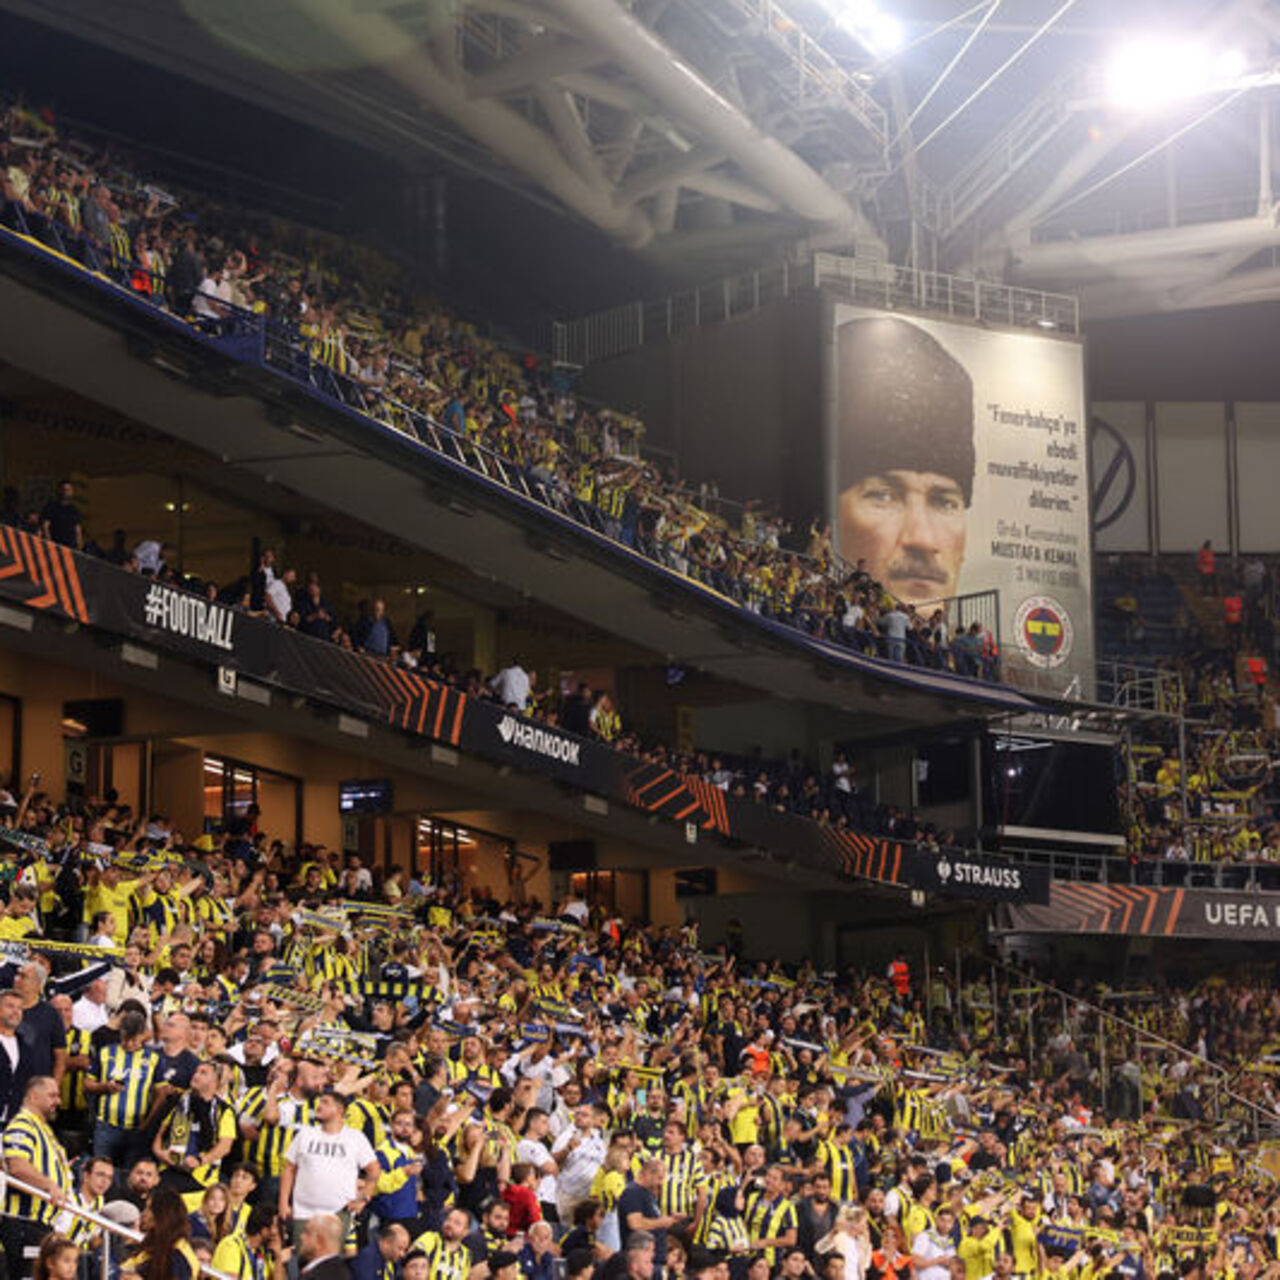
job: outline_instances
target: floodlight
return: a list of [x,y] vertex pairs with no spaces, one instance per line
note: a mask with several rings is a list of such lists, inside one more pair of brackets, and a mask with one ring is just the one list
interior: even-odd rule
[[1116,50],[1106,69],[1107,97],[1115,105],[1136,110],[1149,110],[1231,86],[1245,73],[1245,59],[1237,50],[1215,51],[1190,38],[1153,37],[1130,40]]
[[902,25],[899,21],[881,10],[875,0],[827,0],[827,4],[838,24],[855,37],[876,57],[882,57],[894,52],[901,47],[905,39],[905,33]]
[[1215,71],[1218,78],[1223,81],[1237,80],[1244,76],[1248,69],[1246,56],[1239,50],[1228,50],[1219,54],[1216,60]]
[[866,25],[864,37],[872,52],[881,56],[894,52],[900,48],[904,41],[904,32],[901,23],[887,14],[875,13]]
[[836,6],[840,9],[843,20],[855,27],[862,26],[866,24],[876,16],[877,11],[874,0],[843,0]]

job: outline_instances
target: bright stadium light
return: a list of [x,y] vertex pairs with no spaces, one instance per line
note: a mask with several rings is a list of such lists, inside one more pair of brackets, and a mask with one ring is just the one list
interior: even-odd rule
[[1238,50],[1227,50],[1218,55],[1215,66],[1216,75],[1220,81],[1232,81],[1237,80],[1246,74],[1247,62],[1243,53]]
[[886,57],[901,47],[905,39],[905,32],[901,23],[890,15],[883,12],[873,0],[827,0],[828,7],[833,14],[838,24],[860,41],[876,57]]
[[1106,68],[1107,98],[1113,105],[1134,110],[1149,110],[1215,91],[1233,88],[1246,69],[1244,57],[1237,51],[1212,51],[1190,38],[1150,37],[1131,41],[1117,49]]
[[905,36],[902,24],[894,18],[886,14],[876,13],[868,24],[866,31],[866,40],[873,53],[882,56],[895,52],[902,46]]

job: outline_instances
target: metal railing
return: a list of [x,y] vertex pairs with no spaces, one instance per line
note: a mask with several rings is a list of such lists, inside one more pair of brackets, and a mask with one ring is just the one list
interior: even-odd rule
[[771,303],[805,289],[827,287],[865,306],[1077,335],[1080,327],[1078,301],[1074,297],[889,264],[870,256],[814,253],[807,263],[785,262],[725,278],[658,299],[627,303],[569,321],[552,323],[553,359],[560,365],[582,368],[691,330],[748,315]]
[[1126,207],[1113,200],[1104,201],[1097,207],[1077,206],[1050,222],[1039,224],[1031,229],[1032,243],[1058,242],[1071,239],[1141,234],[1145,232],[1212,223],[1269,217],[1268,212],[1259,209],[1259,199],[1256,189],[1235,195],[1224,195],[1200,201],[1177,203],[1171,208],[1168,202],[1137,208]]
[[1076,297],[952,275],[828,253],[813,254],[813,284],[845,293],[849,300],[872,307],[944,316],[949,318],[1073,335],[1080,332],[1079,304]]
[[1078,674],[1064,685],[1060,672],[1032,666],[1018,653],[1005,663],[1005,679],[1010,685],[1030,694],[1041,694],[1065,702],[1095,702],[1126,711],[1176,716],[1182,704],[1182,687],[1180,679],[1175,672],[1119,660],[1107,659],[1096,662],[1092,676]]
[[1168,715],[1177,713],[1186,704],[1181,678],[1177,671],[1111,659],[1097,662],[1097,681],[1098,700],[1121,709],[1149,712]]
[[[1108,1047],[1131,1041],[1140,1068],[1145,1055],[1184,1062],[1191,1072],[1207,1075],[1207,1090],[1203,1095],[1210,1124],[1242,1126],[1255,1143],[1280,1131],[1280,1114],[1257,1104],[1232,1088],[1233,1068],[1201,1055],[1091,1001],[1068,992],[1012,964],[972,951],[967,958],[979,969],[1000,970],[1026,993],[1035,992],[1059,1005],[1063,1027],[1074,1023],[1082,1030],[1090,1019],[1096,1024],[1096,1041],[1092,1048],[1096,1054],[1100,1097],[1104,1113],[1115,1114],[1110,1066],[1114,1065],[1115,1053],[1108,1055]],[[1033,1013],[1027,1019],[1028,1048],[1034,1058],[1036,1046],[1036,1027]],[[1139,1082],[1138,1110],[1145,1110],[1145,1082]],[[957,950],[957,974],[963,971]],[[1077,1036],[1077,1041],[1089,1049],[1088,1042]]]
[[1069,118],[1071,101],[1081,85],[1080,69],[1074,69],[1049,84],[1008,121],[1002,130],[957,170],[937,192],[937,233],[944,238],[952,236],[1050,141],[1061,124]]
[[[0,1194],[5,1187],[15,1189],[45,1204],[55,1208],[60,1215],[64,1213],[94,1225],[102,1234],[99,1255],[101,1259],[101,1280],[105,1280],[114,1274],[112,1246],[113,1239],[135,1245],[144,1239],[143,1232],[122,1225],[82,1204],[72,1195],[60,1203],[48,1192],[7,1172],[0,1171]],[[200,1274],[212,1280],[234,1280],[228,1274],[205,1264],[200,1265]]]
[[1188,862],[1110,854],[1059,850],[1032,849],[1004,844],[994,851],[1015,861],[1047,867],[1052,878],[1103,884],[1261,892],[1280,892],[1280,864],[1265,862]]
[[811,264],[784,262],[718,280],[657,299],[624,304],[569,321],[554,321],[552,328],[553,358],[558,365],[584,367],[693,329],[750,314],[768,304],[814,285]]
[[834,101],[858,121],[877,147],[883,149],[888,142],[888,120],[886,111],[864,87],[862,83],[805,31],[804,26],[773,0],[728,0],[755,28],[758,33],[786,54],[794,72],[794,105],[810,109],[817,103]]

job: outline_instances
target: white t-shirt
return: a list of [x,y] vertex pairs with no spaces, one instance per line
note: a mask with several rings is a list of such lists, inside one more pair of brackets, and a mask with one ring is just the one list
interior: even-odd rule
[[160,568],[161,543],[157,540],[151,539],[145,539],[135,546],[132,553],[137,562],[139,571],[158,575]]
[[[552,1160],[551,1153],[541,1141],[525,1138],[519,1141],[516,1150],[516,1159],[533,1165],[537,1170],[541,1170]],[[541,1176],[537,1184],[536,1194],[540,1202],[551,1204],[556,1203],[557,1179],[555,1174]]]
[[220,318],[225,312],[225,308],[219,304],[231,301],[229,284],[220,277],[207,276],[201,283],[198,293],[194,299],[192,309],[199,316],[210,318]]
[[360,1171],[376,1160],[375,1152],[362,1132],[346,1125],[332,1135],[317,1125],[304,1125],[297,1130],[285,1154],[285,1159],[294,1164],[297,1170],[293,1193],[293,1215],[296,1220],[304,1221],[320,1214],[338,1213],[357,1195]]
[[[602,1165],[607,1151],[607,1144],[602,1132],[593,1129],[585,1135],[574,1126],[563,1131],[553,1144],[553,1154],[560,1164],[560,1174],[557,1185],[558,1204],[572,1205],[588,1195],[594,1177]],[[569,1146],[576,1134],[582,1140],[572,1151]]]
[[[927,1260],[947,1258],[955,1254],[955,1247],[951,1240],[941,1238],[931,1231],[924,1231],[917,1234],[910,1249],[914,1256]],[[917,1267],[915,1274],[917,1280],[949,1280],[950,1272],[949,1264],[944,1263]]]
[[291,593],[287,584],[282,578],[272,575],[265,588],[265,595],[269,602],[272,610],[280,621],[285,621],[292,607]]
[[574,898],[566,901],[561,908],[561,914],[571,917],[581,925],[585,926],[589,919],[590,909],[587,903],[581,899]]
[[108,1011],[105,1005],[96,1003],[86,997],[82,997],[73,1003],[73,1026],[77,1029],[92,1032],[105,1025],[109,1019]]
[[502,706],[515,706],[523,710],[527,706],[531,689],[531,683],[527,672],[516,663],[498,672],[489,683]]
[[890,639],[906,639],[909,622],[908,614],[895,607],[882,616],[882,623],[885,633]]

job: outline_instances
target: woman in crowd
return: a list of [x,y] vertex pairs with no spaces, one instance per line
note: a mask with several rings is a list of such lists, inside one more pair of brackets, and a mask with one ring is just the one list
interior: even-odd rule
[[200,1264],[192,1245],[190,1219],[182,1197],[167,1188],[159,1187],[151,1192],[140,1220],[143,1237],[136,1252],[127,1257],[121,1272],[125,1280],[198,1280]]

